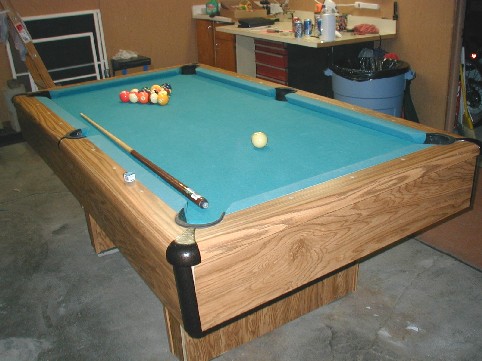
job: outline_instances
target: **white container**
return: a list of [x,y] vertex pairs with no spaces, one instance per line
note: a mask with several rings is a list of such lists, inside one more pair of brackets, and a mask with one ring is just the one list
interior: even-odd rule
[[201,15],[206,15],[206,5],[204,4],[202,5],[193,5],[192,8],[192,16]]
[[322,15],[322,28],[323,26],[322,33],[320,39],[324,42],[330,42],[335,40],[336,34],[336,18],[335,14],[328,14],[328,13]]

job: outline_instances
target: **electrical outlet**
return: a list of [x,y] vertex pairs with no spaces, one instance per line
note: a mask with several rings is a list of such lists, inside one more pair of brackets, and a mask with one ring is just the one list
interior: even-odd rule
[[380,9],[380,5],[378,4],[369,3],[359,2],[355,2],[354,5],[355,8],[367,9],[376,10]]

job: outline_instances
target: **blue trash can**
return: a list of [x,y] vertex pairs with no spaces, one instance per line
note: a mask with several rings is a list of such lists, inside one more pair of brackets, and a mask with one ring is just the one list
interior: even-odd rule
[[[332,76],[332,87],[335,99],[391,115],[400,117],[402,112],[403,99],[407,80],[413,80],[414,74],[406,62],[395,60],[384,61],[383,59],[378,62],[372,61],[368,62],[370,66],[364,65],[356,68],[339,65],[335,65],[325,71],[325,75]],[[372,69],[365,70],[371,66]]]

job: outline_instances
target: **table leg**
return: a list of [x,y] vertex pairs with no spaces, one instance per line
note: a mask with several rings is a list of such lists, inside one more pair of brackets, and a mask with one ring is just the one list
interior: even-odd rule
[[182,326],[169,312],[165,307],[164,311],[167,331],[171,352],[182,361],[208,361],[231,349],[235,348],[275,329],[303,315],[344,296],[356,289],[358,270],[358,264],[351,266],[326,277],[315,283],[288,295],[244,317],[234,321],[198,339],[190,337],[184,330]]
[[93,217],[88,212],[84,210],[89,234],[91,239],[92,246],[97,254],[104,252],[116,247],[115,245],[106,234],[99,226]]

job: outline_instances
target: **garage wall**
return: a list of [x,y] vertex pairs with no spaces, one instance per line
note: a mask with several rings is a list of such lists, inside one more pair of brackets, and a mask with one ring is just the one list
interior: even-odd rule
[[457,6],[460,1],[444,0],[401,0],[399,4],[398,38],[384,42],[384,49],[395,52],[401,55],[405,61],[409,62],[416,75],[411,87],[413,101],[421,122],[444,130],[446,123],[453,123],[455,117],[449,97],[454,97],[453,70],[458,77],[458,64],[453,62],[453,57],[458,60],[458,39],[453,37],[456,32],[457,16]]

